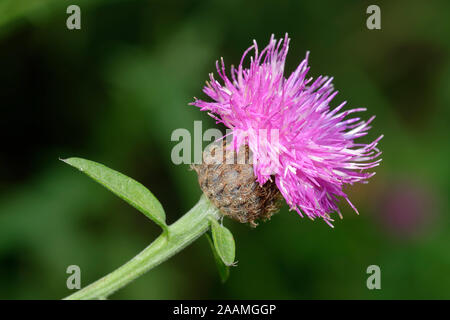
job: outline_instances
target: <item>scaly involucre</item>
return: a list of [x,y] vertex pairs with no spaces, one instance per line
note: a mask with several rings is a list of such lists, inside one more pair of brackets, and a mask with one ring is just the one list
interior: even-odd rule
[[[375,116],[366,121],[362,121],[357,117],[344,120],[349,114],[367,110],[363,107],[340,112],[346,101],[333,109],[329,104],[336,95],[332,83],[332,78],[321,76],[316,79],[306,78],[309,69],[307,52],[306,57],[289,77],[284,77],[284,68],[290,40],[286,34],[285,39],[275,40],[273,34],[267,47],[259,53],[256,41],[244,52],[238,68],[231,66],[231,79],[226,75],[224,61],[216,62],[217,71],[224,84],[218,83],[211,72],[209,81],[203,90],[214,102],[208,102],[197,99],[191,104],[205,110],[210,111],[209,115],[232,130],[234,147],[237,151],[241,145],[247,144],[252,152],[255,176],[261,185],[273,178],[289,206],[300,214],[312,218],[321,217],[330,225],[333,220],[328,213],[336,212],[342,217],[337,205],[338,197],[346,199],[352,208],[358,213],[343,190],[344,185],[359,182],[364,183],[376,173],[363,172],[378,165],[381,159],[375,160],[381,153],[376,147],[382,135],[370,144],[355,143],[355,139],[366,135]],[[251,50],[255,51],[248,68],[243,67],[245,58]]]

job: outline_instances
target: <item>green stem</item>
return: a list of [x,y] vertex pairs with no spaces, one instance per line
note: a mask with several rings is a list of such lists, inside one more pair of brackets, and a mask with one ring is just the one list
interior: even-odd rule
[[98,299],[107,297],[117,290],[123,287],[143,274],[171,257],[186,247],[208,230],[210,226],[209,218],[219,219],[219,212],[203,194],[198,203],[187,213],[169,227],[168,236],[164,233],[152,242],[149,246],[128,262],[114,271],[86,287],[63,299],[71,300]]

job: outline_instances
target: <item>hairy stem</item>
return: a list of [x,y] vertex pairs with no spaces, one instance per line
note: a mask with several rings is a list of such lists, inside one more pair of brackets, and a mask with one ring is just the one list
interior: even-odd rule
[[187,213],[169,227],[168,236],[164,233],[154,240],[150,245],[128,262],[114,271],[86,287],[65,298],[67,300],[102,299],[107,297],[156,266],[165,261],[186,247],[208,230],[210,226],[209,218],[219,219],[219,210],[213,206],[203,194],[198,203]]

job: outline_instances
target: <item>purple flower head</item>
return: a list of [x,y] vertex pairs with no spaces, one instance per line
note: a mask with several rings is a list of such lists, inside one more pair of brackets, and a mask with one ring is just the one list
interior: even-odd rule
[[[332,109],[329,104],[338,92],[333,89],[332,78],[320,76],[316,79],[307,78],[309,53],[292,74],[285,78],[284,68],[290,40],[286,34],[284,39],[277,40],[272,36],[267,47],[259,51],[256,41],[244,53],[237,69],[231,65],[231,80],[226,74],[223,59],[216,63],[217,71],[223,83],[218,82],[212,74],[203,90],[214,102],[208,102],[197,99],[191,104],[209,112],[209,115],[232,130],[233,145],[236,151],[244,144],[248,145],[253,155],[254,171],[257,180],[261,185],[274,178],[277,186],[291,209],[312,219],[320,216],[331,226],[332,219],[328,213],[336,212],[342,217],[337,205],[338,197],[346,199],[352,208],[358,212],[343,191],[344,184],[364,183],[376,173],[363,172],[378,165],[381,159],[375,160],[381,153],[376,147],[382,135],[370,144],[355,143],[355,139],[366,135],[375,116],[364,122],[357,117],[345,119],[348,115],[367,109],[358,108],[340,112],[346,102]],[[244,68],[245,57],[253,50],[254,54],[250,59],[249,68]]]

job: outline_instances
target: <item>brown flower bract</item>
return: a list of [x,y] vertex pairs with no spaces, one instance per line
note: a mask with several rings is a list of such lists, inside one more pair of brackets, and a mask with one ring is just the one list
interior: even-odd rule
[[191,166],[197,173],[200,186],[203,192],[216,207],[225,215],[233,219],[242,223],[248,223],[253,227],[257,226],[256,220],[267,220],[280,209],[283,198],[274,181],[268,181],[261,187],[254,177],[253,165],[249,163],[250,153],[248,146],[242,147],[237,155],[231,150],[227,150],[225,141],[222,143],[216,143],[206,148],[203,154],[203,164],[195,164]]

